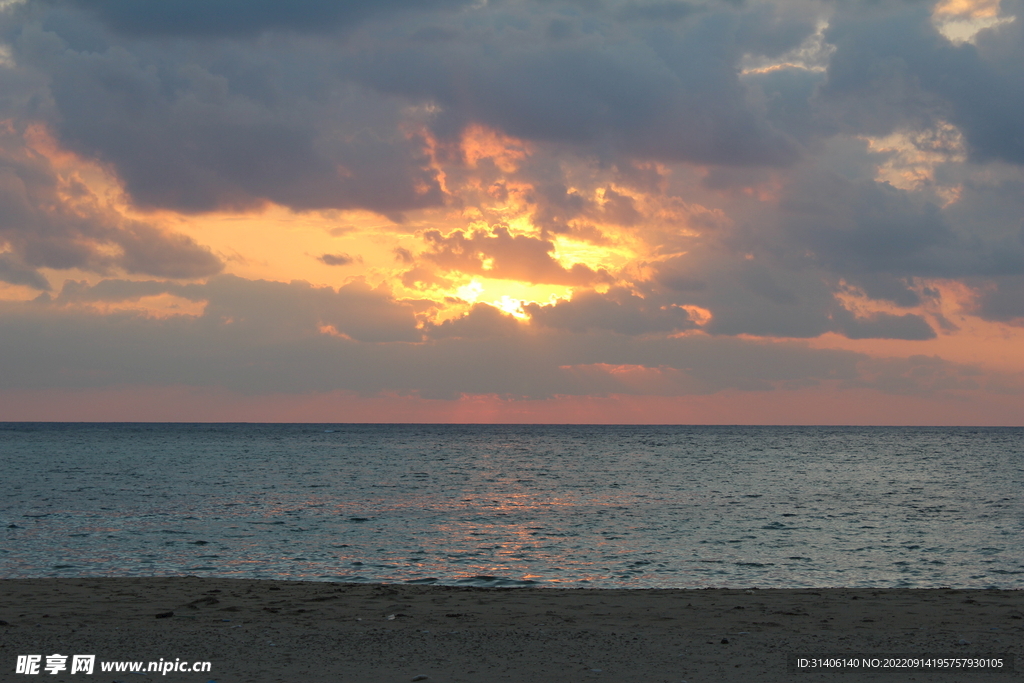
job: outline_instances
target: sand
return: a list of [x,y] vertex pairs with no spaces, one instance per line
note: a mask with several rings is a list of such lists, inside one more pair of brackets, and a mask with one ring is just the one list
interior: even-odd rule
[[[0,583],[0,681],[51,681],[227,683],[405,682],[586,681],[702,683],[709,681],[1003,681],[1023,679],[1024,591],[829,589],[799,590],[697,590],[491,589],[414,585],[372,585],[178,577],[164,578],[9,579]],[[962,658],[977,655],[1017,655],[1016,671],[939,671],[793,671],[787,657],[797,653],[813,657],[837,653],[939,655]],[[95,673],[16,675],[17,655],[53,655],[96,654]],[[124,660],[155,661],[210,661],[210,673],[101,673],[100,662]]]

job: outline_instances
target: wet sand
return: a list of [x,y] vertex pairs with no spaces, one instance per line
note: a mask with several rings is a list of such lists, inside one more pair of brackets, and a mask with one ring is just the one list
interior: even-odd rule
[[[519,681],[524,682],[603,681],[657,683],[743,681],[1004,681],[1024,679],[1024,591],[854,589],[768,590],[656,590],[488,589],[416,585],[374,585],[182,577],[170,578],[9,579],[0,583],[0,681],[222,683],[387,683],[419,680],[427,683]],[[793,671],[786,656],[809,655],[838,654],[1016,655],[1016,671]],[[52,654],[96,654],[95,674],[16,675],[17,655]],[[102,673],[99,662],[123,660],[156,661],[211,661],[210,673]]]

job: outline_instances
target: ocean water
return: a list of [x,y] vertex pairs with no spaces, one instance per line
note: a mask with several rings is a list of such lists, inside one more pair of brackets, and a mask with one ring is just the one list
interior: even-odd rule
[[411,582],[474,585],[643,588],[752,587],[1024,587],[1024,428],[859,428],[591,426],[40,424],[0,424],[0,466],[2,470],[0,577],[187,575],[359,582]]

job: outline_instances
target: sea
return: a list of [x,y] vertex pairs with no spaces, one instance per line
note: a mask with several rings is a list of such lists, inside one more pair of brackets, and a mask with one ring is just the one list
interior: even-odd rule
[[952,587],[1024,589],[1024,428],[286,424],[127,424],[0,423],[0,530],[0,577],[198,576],[321,581],[497,586],[636,588]]

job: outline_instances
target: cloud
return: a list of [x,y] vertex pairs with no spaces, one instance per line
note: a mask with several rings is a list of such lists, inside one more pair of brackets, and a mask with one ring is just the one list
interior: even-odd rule
[[317,287],[303,281],[281,282],[246,279],[231,275],[218,275],[203,283],[181,284],[158,280],[140,281],[108,279],[92,285],[79,281],[68,280],[51,303],[63,310],[76,311],[75,303],[136,301],[142,298],[168,294],[190,300],[207,302],[198,324],[206,330],[217,329],[221,340],[249,338],[256,347],[289,341],[327,336],[365,342],[414,342],[422,339],[412,305],[396,301],[385,291],[357,280],[339,288]]
[[446,320],[439,324],[432,324],[428,326],[427,331],[430,337],[435,339],[452,338],[467,338],[474,339],[494,337],[508,337],[520,333],[519,324],[514,317],[505,314],[495,307],[482,303],[478,303],[473,305],[467,314],[457,318]]
[[526,235],[514,235],[504,226],[495,226],[487,230],[474,230],[468,235],[462,231],[454,231],[447,236],[434,229],[423,234],[431,250],[422,254],[424,258],[447,270],[457,270],[463,273],[481,275],[498,279],[512,279],[535,283],[565,284],[579,286],[611,281],[613,277],[604,269],[596,271],[583,264],[577,263],[566,269],[550,254],[556,249],[552,241]]
[[878,273],[932,275],[948,274],[945,263],[949,248],[956,243],[953,231],[937,206],[917,200],[908,193],[885,183],[863,180],[854,183],[832,174],[820,173],[791,187],[780,206],[787,215],[785,229],[793,240],[809,249],[820,264],[841,273]]
[[883,358],[867,360],[861,363],[861,374],[858,379],[847,383],[848,387],[865,386],[880,389],[886,393],[907,395],[953,391],[969,391],[976,390],[988,384],[1000,384],[998,376],[987,376],[980,370],[969,365],[954,364],[934,356],[915,355],[908,358]]
[[130,0],[69,0],[65,3],[90,11],[119,32],[135,35],[176,36],[242,36],[270,30],[291,30],[309,32],[324,32],[355,24],[374,16],[404,11],[418,11],[460,7],[469,0],[376,0],[372,2],[357,0],[293,0],[283,3],[272,0],[164,0],[154,3],[141,3]]
[[11,253],[0,253],[0,281],[16,285],[25,285],[41,291],[51,290],[50,284],[45,277],[36,270],[27,266]]
[[201,295],[208,303],[205,314],[207,320],[229,322],[218,327],[235,339],[240,335],[252,335],[262,343],[280,340],[302,339],[319,335],[336,335],[366,342],[412,342],[421,339],[412,307],[393,300],[387,292],[356,281],[339,288],[317,287],[301,281],[286,283],[261,280],[252,281],[234,276],[225,275],[211,279],[208,284],[192,290],[192,297]]
[[359,257],[353,257],[346,254],[328,254],[326,253],[316,258],[326,265],[333,266],[344,266],[359,261],[363,260]]
[[838,296],[843,290],[826,271],[812,267],[792,268],[771,258],[733,259],[730,254],[696,252],[664,261],[655,267],[648,297],[657,306],[695,306],[709,311],[710,319],[701,323],[701,328],[709,333],[719,335],[752,335],[765,337],[814,338],[833,331],[852,339],[890,339],[923,340],[934,338],[936,334],[925,318],[916,313],[896,314],[881,312],[858,314],[849,309]]
[[973,312],[988,320],[1004,322],[1024,327],[1024,276],[994,278],[992,281],[978,283],[978,295],[973,307]]
[[[997,381],[991,374],[936,358],[876,359],[848,351],[813,349],[801,343],[718,337],[697,333],[682,336],[622,334],[597,327],[587,330],[530,326],[482,303],[460,318],[418,331],[412,307],[365,285],[355,284],[337,289],[217,276],[208,285],[109,280],[92,287],[84,283],[67,283],[56,298],[23,303],[0,302],[0,336],[6,341],[0,367],[6,389],[178,385],[222,388],[245,393],[300,393],[345,390],[370,395],[386,392],[449,400],[470,393],[533,398],[606,394],[703,395],[731,390],[768,392],[837,384],[851,388],[869,387],[898,395],[970,390]],[[200,314],[154,318],[124,310],[103,314],[88,303],[138,300],[164,293],[207,304]]]
[[[838,382],[895,392],[962,391],[989,386],[968,368],[937,359],[872,361],[864,355],[812,349],[790,340],[824,336],[928,343],[953,307],[941,297],[959,281],[975,292],[974,316],[1020,325],[1024,252],[1023,22],[1003,23],[955,45],[934,27],[933,3],[896,1],[821,3],[810,0],[686,3],[655,0],[352,2],[255,3],[103,0],[27,2],[0,14],[0,140],[0,281],[45,292],[69,269],[108,277],[94,286],[75,281],[28,304],[0,303],[0,331],[11,354],[0,361],[5,381],[31,386],[193,383],[250,392],[383,391],[449,398],[469,393],[538,397],[622,392],[667,395],[795,388]],[[223,275],[226,263],[196,240],[165,230],[166,215],[260,211],[271,203],[299,212],[359,209],[383,215],[401,226],[334,228],[367,259],[366,277],[340,288]],[[572,289],[561,302],[524,304],[525,318],[455,298],[453,290],[473,277],[517,297],[561,287]],[[325,265],[344,267],[360,258],[325,245],[305,253]],[[144,315],[155,299],[191,302],[159,318]],[[364,218],[337,211],[332,224],[366,226]],[[385,286],[392,276],[396,292],[437,299],[402,301]],[[1024,12],[1019,0],[1002,0],[1003,15]]]
[[[638,3],[591,8],[597,24],[528,1],[466,7],[461,1],[360,3],[311,0],[285,4],[260,1],[235,12],[236,1],[135,3],[117,0],[72,0],[35,4],[2,23],[23,88],[35,88],[34,96],[13,101],[20,117],[46,120],[62,146],[114,168],[136,206],[191,212],[252,209],[271,201],[294,209],[365,208],[400,220],[401,213],[448,202],[430,146],[455,139],[477,124],[529,141],[569,146],[575,154],[596,156],[628,170],[638,159],[778,167],[793,164],[804,151],[791,132],[807,128],[767,114],[737,74],[736,63],[747,53],[773,55],[798,45],[816,30],[812,15],[800,7],[707,5],[677,23],[622,22],[619,13],[677,12],[683,4]],[[628,197],[608,187],[603,219],[626,225],[637,220]],[[565,40],[551,41],[538,14],[570,24]],[[559,223],[544,210],[574,211],[553,194],[540,190],[547,197],[537,220]],[[355,22],[364,22],[357,38],[330,35]],[[441,39],[424,40],[424,26],[436,28]],[[785,93],[797,108],[808,93]],[[257,41],[245,36],[261,30],[274,34]],[[155,38],[154,34],[180,36],[176,42]],[[365,21],[382,11],[387,21]],[[192,38],[219,35],[216,41]]]
[[188,236],[177,234],[168,234],[139,222],[131,222],[121,229],[116,241],[124,252],[117,264],[127,273],[151,275],[171,278],[188,279],[200,278],[220,272],[224,266],[221,260]]
[[100,273],[122,272],[181,279],[200,278],[219,272],[224,267],[219,258],[189,237],[165,231],[141,221],[127,218],[80,181],[77,167],[60,168],[31,142],[32,132],[19,132],[9,124],[0,127],[0,240],[7,249],[1,270],[5,281],[46,290],[50,287],[37,268],[69,269],[74,268]]
[[637,207],[635,199],[610,187],[601,188],[601,203],[585,196],[577,189],[569,189],[560,179],[552,181],[537,182],[527,197],[537,204],[531,221],[545,232],[557,234],[568,234],[596,243],[605,242],[604,236],[594,226],[583,224],[580,220],[627,227],[635,226],[643,222],[644,216]]
[[20,113],[45,119],[62,147],[112,166],[136,206],[192,212],[255,209],[269,201],[300,210],[328,208],[364,208],[393,216],[406,209],[439,205],[444,198],[419,135],[401,128],[403,107],[338,79],[328,64],[334,58],[295,37],[273,50],[233,43],[206,45],[186,43],[179,50],[158,48],[158,44],[121,43],[73,13],[46,30],[37,22],[18,27],[11,44],[20,71],[46,73],[47,85],[36,110]]
[[135,280],[105,279],[93,285],[83,281],[65,280],[57,296],[53,299],[54,303],[61,305],[89,302],[113,302],[136,301],[144,297],[156,296],[162,294],[170,294],[196,301],[203,300],[205,285],[184,285],[156,280],[139,281]]
[[[458,40],[412,46],[383,42],[373,54],[361,55],[351,70],[355,78],[372,89],[435,102],[440,108],[433,128],[440,138],[450,138],[474,121],[521,139],[569,144],[581,149],[626,159],[638,158],[738,165],[788,165],[800,157],[800,146],[772,127],[748,101],[744,85],[738,79],[735,64],[744,50],[761,51],[800,41],[815,28],[803,17],[780,18],[778,22],[744,21],[741,13],[731,9],[700,13],[693,21],[621,33],[613,18],[581,29],[573,19],[564,19],[563,39],[552,41],[545,33],[547,25],[531,21],[526,12],[520,21],[509,21],[503,13],[480,13]],[[775,35],[782,24],[791,35],[785,40]],[[510,5],[506,12],[525,6]]]
[[531,316],[532,323],[545,327],[581,333],[593,330],[606,330],[626,335],[637,335],[655,332],[671,332],[693,329],[697,327],[687,310],[677,306],[652,303],[621,287],[616,287],[603,294],[591,291],[578,294],[570,301],[563,300],[551,305],[527,304],[522,309]]
[[[425,396],[450,397],[469,392],[539,397],[589,393],[597,385],[569,368],[594,365],[672,368],[690,378],[674,391],[710,393],[728,388],[771,389],[776,382],[808,382],[856,378],[857,353],[814,350],[791,344],[761,344],[743,340],[696,338],[641,338],[602,331],[533,330],[488,306],[477,305],[463,318],[431,328],[429,341],[416,328],[412,309],[379,291],[356,284],[337,289],[313,287],[303,282],[281,283],[217,276],[207,284],[107,281],[94,287],[72,282],[54,300],[1,305],[0,330],[6,345],[0,364],[6,387],[103,386],[167,383],[225,387],[233,390],[299,392],[344,389],[368,393],[383,391],[413,392]],[[163,293],[208,302],[202,314],[155,319],[125,311],[106,315],[76,304],[93,301],[133,300]]]
[[[934,312],[941,295],[928,287],[931,280],[958,280],[988,289],[990,280],[1024,275],[1024,233],[1021,229],[1021,170],[1003,165],[984,169],[959,161],[944,161],[916,187],[901,188],[873,177],[883,169],[889,153],[874,153],[868,141],[841,136],[833,148],[788,170],[765,179],[732,172],[709,174],[715,181],[704,186],[730,200],[733,224],[713,233],[707,232],[688,247],[688,256],[666,260],[655,267],[655,284],[671,292],[674,303],[692,303],[710,310],[716,317],[706,329],[721,334],[761,334],[812,338],[829,330],[852,337],[923,339],[933,338],[924,311]],[[905,309],[897,315],[913,315],[899,320],[870,316],[855,322],[841,300],[846,293]],[[745,211],[742,194],[760,186],[771,195]],[[936,187],[952,191],[956,199],[945,204]]]
[[836,307],[832,313],[837,325],[837,330],[850,339],[884,339],[925,340],[935,338],[937,334],[923,317],[913,314],[896,315],[883,312],[857,318],[845,308]]
[[1024,38],[1021,22],[1024,7],[1018,2],[1003,2],[1005,14],[1018,16],[1017,20],[980,32],[976,42],[956,45],[939,33],[932,18],[930,3],[840,3],[825,37],[837,47],[828,68],[828,82],[821,92],[826,100],[838,105],[836,116],[861,131],[883,135],[903,125],[917,127],[945,117],[963,132],[971,158],[979,161],[998,160],[1024,165],[1024,122],[1019,115],[1024,101],[1024,62],[1020,59]]
[[685,2],[673,0],[674,1],[648,2],[643,3],[637,2],[627,2],[618,11],[618,17],[624,21],[631,21],[640,20],[658,22],[667,22],[678,21],[704,9],[704,8]]

